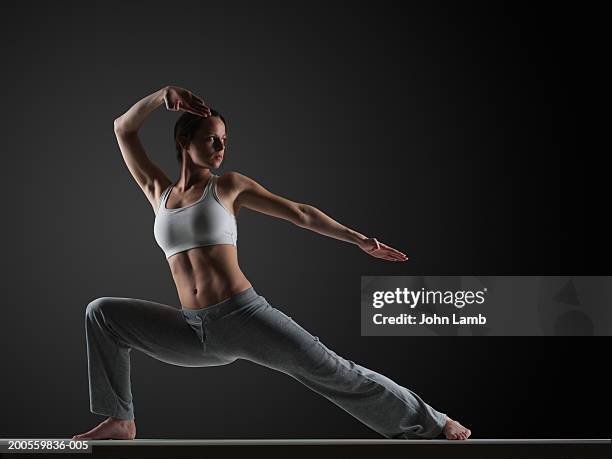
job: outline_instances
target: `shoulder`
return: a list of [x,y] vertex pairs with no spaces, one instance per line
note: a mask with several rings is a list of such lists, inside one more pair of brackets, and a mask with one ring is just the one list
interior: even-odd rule
[[218,177],[218,182],[221,182],[234,183],[241,180],[242,177],[246,177],[244,175],[236,171],[229,171],[224,173]]
[[217,177],[217,192],[222,200],[225,200],[228,206],[233,209],[234,215],[238,215],[240,209],[245,195],[249,195],[251,190],[256,190],[260,188],[260,185],[249,177],[237,171],[229,171]]
[[254,186],[259,185],[253,179],[239,172],[235,171],[228,171],[218,177],[217,182],[220,186],[226,189],[239,193]]

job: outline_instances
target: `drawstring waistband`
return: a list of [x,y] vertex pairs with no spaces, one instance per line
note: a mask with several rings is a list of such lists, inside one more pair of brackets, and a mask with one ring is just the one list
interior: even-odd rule
[[253,287],[247,289],[220,302],[204,308],[196,309],[190,309],[182,308],[183,315],[189,318],[199,317],[203,319],[208,317],[208,320],[221,317],[241,307],[245,306],[261,297],[256,292]]

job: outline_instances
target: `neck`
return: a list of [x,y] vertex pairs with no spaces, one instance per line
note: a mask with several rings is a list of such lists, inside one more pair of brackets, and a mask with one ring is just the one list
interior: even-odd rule
[[194,167],[193,164],[186,165],[184,161],[181,171],[181,174],[179,179],[175,186],[178,189],[183,192],[201,183],[205,182],[207,183],[213,175],[210,168]]

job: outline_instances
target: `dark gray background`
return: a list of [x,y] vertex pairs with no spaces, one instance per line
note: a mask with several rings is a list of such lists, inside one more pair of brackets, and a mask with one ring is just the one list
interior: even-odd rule
[[[575,29],[586,24],[577,10],[520,8],[501,3],[491,6],[397,6],[395,1],[368,5],[315,3],[243,5],[229,2],[14,2],[3,2],[0,28],[2,52],[3,292],[0,341],[2,358],[0,437],[65,437],[88,429],[104,418],[89,413],[84,325],[85,305],[99,296],[128,296],[180,306],[167,263],[153,236],[153,211],[122,160],[111,122],[141,98],[168,84],[189,88],[226,116],[230,141],[226,162],[219,172],[238,170],[281,196],[318,207],[342,223],[408,253],[411,261],[401,264],[372,259],[352,246],[247,210],[239,215],[240,264],[256,290],[339,354],[383,374],[416,391],[433,406],[470,427],[475,438],[609,438],[609,383],[600,378],[602,359],[609,354],[609,338],[421,338],[360,336],[360,275],[606,275],[609,243],[593,212],[603,209],[603,169],[592,166],[577,129],[579,90],[589,85],[588,37]],[[193,369],[170,366],[136,352],[132,354],[132,378],[139,438],[380,438],[377,433],[287,376],[242,360],[226,367]],[[174,181],[179,174],[170,132],[178,114],[160,107],[146,122],[140,134],[149,155]]]

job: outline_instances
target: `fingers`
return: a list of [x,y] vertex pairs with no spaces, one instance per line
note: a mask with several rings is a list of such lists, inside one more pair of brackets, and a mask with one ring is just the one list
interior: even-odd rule
[[188,112],[202,117],[206,117],[210,116],[210,114],[207,110],[197,107],[193,107],[189,108],[185,108],[184,110]]
[[369,252],[372,256],[383,259],[391,261],[406,261],[410,258],[403,254],[399,255],[398,254],[381,249],[379,250],[374,250],[370,252]]
[[191,93],[190,92],[191,98],[191,105],[196,114],[201,114],[201,116],[211,116],[211,111],[209,107],[208,107],[203,99]]
[[211,116],[211,110],[208,106],[204,105],[197,105],[196,108],[197,114],[199,114],[201,116],[206,117]]
[[198,99],[193,102],[193,107],[204,111],[208,113],[209,116],[211,112],[211,110],[202,99]]
[[199,116],[206,117],[211,116],[212,112],[204,100],[190,92],[191,91],[186,91],[186,94],[183,94],[183,97],[179,97],[179,99],[177,102],[175,110],[180,110],[194,114]]
[[203,102],[203,100],[201,98],[190,91],[189,90],[189,95],[194,102],[197,101]]
[[408,257],[403,253],[391,247],[381,243],[380,245],[383,252],[385,256],[387,256],[394,261],[407,261]]
[[388,261],[399,262],[407,261],[408,259],[407,257],[399,258],[397,256],[378,254],[377,253],[377,257]]
[[408,260],[408,258],[409,257],[405,256],[389,255],[387,259],[391,261],[394,261],[403,262]]
[[407,261],[409,258],[403,254],[399,255],[393,252],[381,248],[380,250],[370,252],[371,255],[375,257],[390,261],[401,261],[399,262]]
[[199,116],[206,117],[211,116],[212,111],[203,99],[194,94],[190,91],[179,87],[171,87],[173,88],[164,94],[164,101],[168,110],[175,111],[185,111]]
[[199,97],[195,96],[194,95],[195,101],[196,103],[203,106],[206,106],[206,104],[204,100]]
[[182,110],[184,110],[199,116],[206,117],[211,116],[211,110],[208,106],[201,104],[197,103],[199,104],[192,104],[188,106],[190,107],[186,107]]

